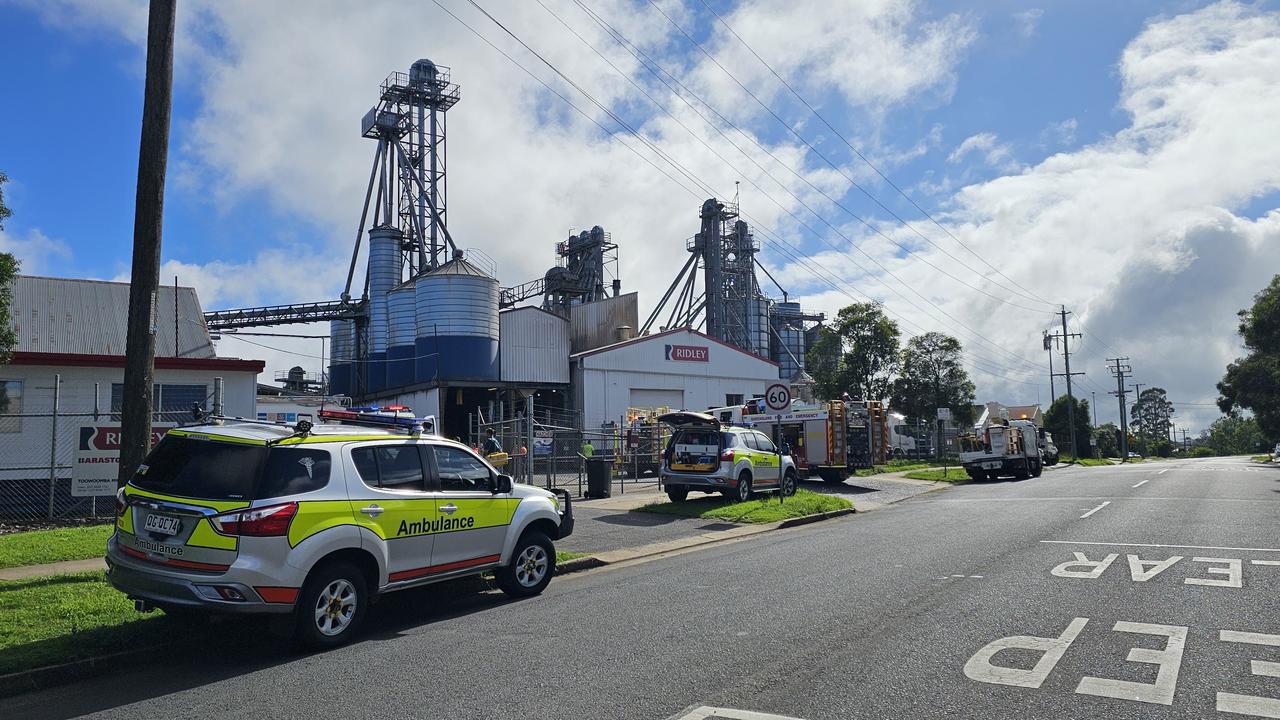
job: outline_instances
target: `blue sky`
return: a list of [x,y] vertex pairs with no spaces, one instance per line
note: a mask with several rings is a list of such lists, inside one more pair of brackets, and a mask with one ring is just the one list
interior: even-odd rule
[[[1195,300],[1196,228],[1223,226],[1250,249],[1270,241],[1278,180],[1246,145],[1270,99],[1238,92],[1234,77],[1267,71],[1249,53],[1274,40],[1275,4],[1120,2],[878,2],[818,3],[718,0],[712,3],[864,152],[968,246],[1047,298],[1069,304],[1093,331],[1082,346],[1094,387],[1107,387],[1100,361],[1122,337],[1129,355],[1151,354],[1150,379],[1194,401],[1210,400],[1223,364],[1238,350],[1230,317],[1266,279],[1252,270],[1213,296],[1211,352],[1200,362],[1162,359],[1190,336],[1139,330],[1118,320],[1183,298],[1128,298],[1123,275],[1137,268],[1182,279]],[[198,289],[207,308],[336,298],[345,270],[373,144],[358,137],[358,122],[384,76],[423,55],[452,66],[464,99],[450,114],[450,228],[496,258],[504,285],[535,278],[550,264],[552,243],[566,230],[604,223],[621,245],[624,287],[641,291],[642,311],[659,296],[676,271],[668,253],[695,231],[697,202],[584,121],[429,3],[406,14],[396,4],[328,8],[193,1],[182,5],[165,220],[165,283],[177,272]],[[142,86],[142,3],[59,1],[0,3],[0,60],[7,68],[7,113],[0,113],[0,167],[12,178],[5,195],[14,212],[0,243],[23,256],[29,271],[60,276],[114,278],[128,273]],[[1033,314],[986,298],[937,275],[920,257],[965,274],[845,183],[736,90],[645,3],[598,0],[593,7],[809,179],[918,253],[909,257],[783,175],[758,179],[785,211],[743,183],[743,205],[844,281],[919,328],[955,331],[974,353],[980,394],[1048,398],[1037,339],[1050,320],[1044,303]],[[483,3],[578,81],[717,188],[730,189],[737,176],[696,145],[534,3]],[[741,52],[698,1],[665,0],[663,6],[844,171],[863,179],[870,172]],[[832,312],[850,300],[767,246],[764,261],[812,308]],[[671,99],[568,0],[544,0],[663,102]],[[980,264],[927,223],[889,187],[871,180],[865,186],[889,207],[974,267]],[[460,1],[441,1],[576,101],[586,104]],[[1166,80],[1227,59],[1246,69],[1189,88]],[[1166,169],[1176,166],[1234,179],[1196,193]],[[855,249],[769,183],[779,179],[855,242]],[[309,361],[287,348],[266,358],[275,366]],[[817,31],[799,31],[814,13],[835,12]],[[895,272],[858,269],[864,251]],[[392,38],[378,36],[390,17],[409,29]],[[1194,114],[1209,102],[1221,104],[1226,120]],[[796,226],[788,211],[823,232],[816,238]],[[930,307],[918,308],[903,288],[927,297]],[[1000,290],[1005,281],[987,275],[974,281]],[[246,355],[261,349],[229,346],[219,350]],[[1167,178],[1167,188],[1135,177]],[[957,330],[944,311],[973,330]]]

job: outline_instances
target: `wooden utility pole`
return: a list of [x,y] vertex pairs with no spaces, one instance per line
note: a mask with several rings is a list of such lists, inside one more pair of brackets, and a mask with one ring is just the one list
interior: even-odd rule
[[152,412],[157,299],[161,250],[164,190],[170,125],[176,0],[150,0],[145,83],[135,207],[135,221],[122,411],[122,435],[118,482],[122,485],[132,477],[150,449]]

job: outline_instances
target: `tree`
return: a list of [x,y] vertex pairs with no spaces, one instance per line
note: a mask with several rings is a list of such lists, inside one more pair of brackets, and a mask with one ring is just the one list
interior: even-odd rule
[[1255,296],[1253,306],[1238,313],[1240,320],[1238,328],[1248,354],[1228,365],[1223,380],[1217,384],[1220,395],[1217,402],[1221,411],[1229,416],[1238,416],[1240,409],[1250,410],[1260,430],[1267,437],[1280,437],[1280,275],[1276,275],[1270,284]]
[[1099,452],[1102,457],[1118,457],[1119,451],[1119,428],[1113,423],[1108,422],[1094,428],[1094,436],[1097,441],[1097,445]]
[[[1045,429],[1052,434],[1056,445],[1061,449],[1069,447],[1071,436],[1068,408],[1074,411],[1070,414],[1074,419],[1077,442],[1082,444],[1078,454],[1076,449],[1071,447],[1070,452],[1077,457],[1090,455],[1089,447],[1082,445],[1088,442],[1091,432],[1089,423],[1090,409],[1088,400],[1073,398],[1063,395],[1053,402],[1044,416]],[[1070,404],[1074,400],[1074,407]]]
[[971,424],[975,418],[973,406],[975,389],[962,365],[962,345],[956,338],[937,332],[929,332],[910,339],[902,353],[900,376],[892,383],[891,406],[909,417],[931,420],[936,417],[936,408],[949,407],[956,425],[965,426]]
[[1143,391],[1130,409],[1131,427],[1140,440],[1144,454],[1151,454],[1154,448],[1163,442],[1167,443],[1172,425],[1174,406],[1167,398],[1167,393],[1163,388],[1153,387]]
[[[12,253],[0,253],[0,364],[5,364],[11,359],[13,350],[18,340],[11,320],[12,295],[12,285],[19,271],[20,263]],[[4,220],[13,214],[4,201],[3,186],[8,180],[8,176],[0,170],[0,231],[4,230]],[[7,412],[10,402],[4,385],[0,383],[0,412]]]
[[820,396],[837,397],[844,391],[866,399],[883,400],[888,396],[892,379],[899,368],[901,360],[899,343],[900,331],[897,324],[885,315],[881,306],[876,303],[855,303],[841,309],[831,327],[824,329],[809,356],[808,370],[815,379]]
[[1265,438],[1255,418],[1243,418],[1236,416],[1227,416],[1218,419],[1201,435],[1202,443],[1219,455],[1233,455],[1255,453],[1266,447]]

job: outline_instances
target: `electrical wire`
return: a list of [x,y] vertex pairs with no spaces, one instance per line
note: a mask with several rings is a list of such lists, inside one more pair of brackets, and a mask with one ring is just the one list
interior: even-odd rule
[[[798,100],[826,127],[834,134],[861,160],[914,207],[918,211],[959,245],[1004,279],[1023,292],[1018,294],[1046,304],[1055,304],[1030,290],[1008,276],[978,253],[970,248],[922,207],[864,155],[841,133],[805,98],[747,43],[725,19],[711,7],[707,0],[701,0],[702,4],[730,33],[747,50]],[[913,231],[932,245],[945,253],[941,247],[912,227]],[[878,200],[863,190],[877,205],[894,214]],[[911,227],[903,219],[898,218],[904,225]]]
[[[686,168],[643,136],[615,113],[603,105],[582,87],[573,81],[473,0],[468,0],[471,4],[514,40],[518,43],[625,130],[670,165],[696,187],[713,196],[718,194]],[[622,142],[619,135],[612,133],[597,120],[491,41],[437,0],[431,0],[435,5],[501,55],[612,138],[619,142],[690,194],[698,198],[698,193],[673,176],[630,143]],[[971,330],[978,337],[992,344],[999,349],[1009,352],[981,334]],[[1010,353],[1015,359],[1039,369],[1020,356]],[[764,227],[760,223],[752,221],[757,230]]]

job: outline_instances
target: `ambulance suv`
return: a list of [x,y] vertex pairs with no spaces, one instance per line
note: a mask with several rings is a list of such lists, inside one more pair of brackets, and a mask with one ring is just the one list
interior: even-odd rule
[[675,428],[664,454],[660,480],[672,502],[684,502],[690,490],[722,494],[740,501],[746,501],[757,490],[776,490],[790,497],[797,489],[798,472],[790,455],[780,451],[766,434],[750,428],[723,424],[710,414],[690,412],[674,412],[659,416],[658,420]]
[[569,496],[514,483],[464,445],[430,434],[435,420],[414,418],[404,407],[320,412],[321,424],[216,419],[206,424],[170,430],[118,496],[116,529],[107,547],[108,579],[143,611],[291,614],[295,636],[316,648],[340,645],[353,637],[370,605],[380,594],[467,575],[494,572],[499,587],[513,597],[537,595],[547,586],[556,568],[554,541],[572,533],[573,517]]

